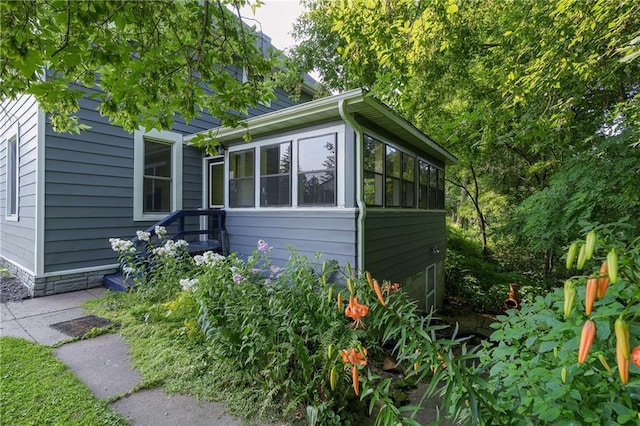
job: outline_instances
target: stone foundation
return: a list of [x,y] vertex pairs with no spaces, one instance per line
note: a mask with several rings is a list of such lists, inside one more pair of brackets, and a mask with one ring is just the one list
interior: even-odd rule
[[38,297],[98,287],[103,286],[103,276],[109,274],[117,272],[118,268],[108,268],[97,270],[67,274],[62,271],[57,275],[51,275],[44,277],[36,277],[4,259],[0,258],[0,266],[5,267],[8,271],[28,288],[32,297]]

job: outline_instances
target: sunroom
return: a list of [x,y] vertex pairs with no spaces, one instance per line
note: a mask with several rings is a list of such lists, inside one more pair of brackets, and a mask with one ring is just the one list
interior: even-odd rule
[[[369,271],[378,279],[402,283],[423,309],[439,305],[444,295],[445,218],[444,201],[444,167],[457,161],[453,155],[363,90],[354,90],[249,119],[239,128],[219,128],[206,132],[220,143],[219,155],[204,157],[203,208],[224,209],[229,250],[248,256],[261,238],[274,248],[270,254],[275,263],[286,263],[291,247],[313,259],[318,252],[321,259],[334,260],[342,264],[349,263],[360,271]],[[197,140],[198,134],[185,137],[186,144]]]

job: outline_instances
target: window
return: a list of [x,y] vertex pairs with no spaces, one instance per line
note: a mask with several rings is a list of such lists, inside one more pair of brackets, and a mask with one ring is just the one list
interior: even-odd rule
[[400,188],[401,176],[401,152],[387,144],[386,149],[386,166],[385,170],[386,174],[385,199],[385,205],[388,207],[398,207],[401,205],[400,200],[401,192]]
[[224,207],[224,163],[222,158],[217,158],[209,161],[208,165],[209,169],[209,192],[208,197],[209,201],[208,204],[209,208]]
[[300,139],[298,142],[298,205],[302,206],[307,205],[336,205],[336,134],[331,134],[312,138]]
[[439,170],[434,167],[430,168],[429,191],[429,209],[437,209],[437,182],[438,178]]
[[374,206],[383,206],[383,193],[384,171],[385,152],[383,143],[374,139],[365,134],[364,141],[364,200],[367,205]]
[[291,206],[291,180],[290,176],[291,158],[291,142],[287,142],[279,144],[261,147],[260,152],[260,204],[263,207],[286,206]]
[[413,208],[415,205],[415,158],[403,152],[402,157],[402,207]]
[[436,209],[445,209],[445,184],[444,171],[438,170],[437,193],[437,200]]
[[18,194],[19,184],[19,147],[17,131],[16,133],[8,139],[7,144],[7,187],[6,214],[7,218],[16,219],[17,221],[18,212],[19,192]]
[[143,213],[167,213],[171,212],[172,192],[172,149],[171,145],[165,142],[145,138],[144,143],[145,158],[144,163],[143,190]]
[[152,130],[148,132],[134,131],[134,220],[157,220],[163,218],[171,212],[181,209],[182,205],[181,191],[182,187],[182,135],[174,132]]
[[364,169],[363,191],[365,203],[370,206],[416,208],[416,157],[410,153],[406,153],[390,145],[377,140],[365,134],[364,139],[363,169]]
[[430,165],[424,161],[420,160],[419,163],[419,203],[418,205],[420,209],[429,209],[429,189]]
[[229,158],[229,207],[255,207],[255,202],[254,193],[255,189],[254,168],[254,149],[244,150],[230,153]]

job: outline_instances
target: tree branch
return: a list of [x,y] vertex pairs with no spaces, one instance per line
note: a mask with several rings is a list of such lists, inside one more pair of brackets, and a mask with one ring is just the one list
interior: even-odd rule
[[51,56],[52,59],[55,56],[67,47],[69,46],[70,28],[71,23],[71,19],[70,0],[67,0],[66,5],[67,16],[65,40],[62,46],[55,51]]

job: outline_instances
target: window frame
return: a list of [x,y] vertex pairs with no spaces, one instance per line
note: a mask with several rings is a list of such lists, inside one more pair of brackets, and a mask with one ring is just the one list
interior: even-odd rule
[[[326,132],[304,137],[302,136],[295,139],[296,150],[295,165],[297,186],[296,184],[296,205],[302,207],[336,207],[338,204],[338,157],[338,134],[334,132]],[[334,148],[334,165],[333,169],[325,168],[326,169],[306,170],[302,170],[300,167],[300,147],[301,141],[312,139],[317,139],[329,136],[333,138]],[[300,178],[302,175],[307,174],[324,172],[328,172],[333,171],[333,203],[301,203]]]
[[[260,169],[255,171],[258,178],[258,187],[257,189],[260,195],[259,206],[263,208],[291,207],[292,203],[293,190],[292,185],[293,148],[293,140],[288,140],[286,141],[269,144],[261,145],[258,150],[260,157],[259,161]],[[288,144],[289,154],[289,169],[287,173],[281,173],[281,172],[273,174],[263,174],[262,171],[263,168],[262,159],[263,150],[276,147],[280,148],[282,146]],[[286,176],[288,179],[288,203],[284,204],[265,205],[263,202],[263,196],[262,192],[263,186],[263,179],[274,178],[281,178]]]
[[[226,209],[241,210],[269,209],[292,210],[298,211],[337,208],[343,208],[345,204],[345,185],[346,179],[345,174],[345,125],[335,123],[325,127],[288,132],[253,140],[250,146],[258,152],[261,147],[265,146],[276,145],[290,141],[292,162],[291,167],[291,206],[260,207],[259,185],[254,186],[255,204],[251,207],[231,207],[229,201],[229,188],[230,154],[247,149],[247,143],[239,141],[228,146],[225,155],[225,186],[226,196],[225,201]],[[336,150],[336,161],[335,178],[336,184],[335,201],[334,205],[324,204],[310,204],[298,205],[298,140],[331,135],[335,136]],[[260,155],[255,155],[255,166],[254,178],[259,179],[259,172],[261,168]]]
[[[171,213],[182,208],[183,152],[183,135],[179,133],[167,131],[159,131],[155,129],[148,131],[142,129],[134,131],[134,185],[133,208],[133,221],[152,221],[162,219]],[[144,205],[145,147],[145,140],[154,141],[160,143],[165,143],[171,146],[171,192],[170,194],[171,200],[170,212],[144,212]]]
[[[382,185],[382,204],[370,204],[365,201],[367,208],[378,208],[414,210],[418,208],[417,198],[419,195],[417,181],[419,178],[417,165],[421,158],[415,153],[408,150],[369,130],[364,132],[364,138],[369,137],[376,143],[382,144],[382,150],[384,154],[383,162]],[[404,171],[405,157],[413,158],[413,181],[405,181],[413,183],[413,189],[412,206],[406,206],[404,195],[404,184],[405,184]],[[399,154],[399,172],[398,176],[388,176],[387,148],[391,148]],[[387,186],[390,178],[398,181],[398,204],[391,205],[387,204],[387,194],[388,196]],[[368,173],[374,176],[379,176],[380,173],[370,170],[364,168],[364,159],[362,166],[363,170],[362,177],[363,180],[362,185],[364,186],[365,175]],[[363,157],[368,153],[364,152]]]
[[[16,123],[10,130],[9,135],[6,139],[6,155],[5,174],[6,178],[5,219],[9,221],[19,221],[20,191],[20,138],[19,125]],[[12,144],[14,147],[13,158],[9,155]],[[15,198],[15,204],[11,202],[11,198]],[[14,176],[9,176],[12,171]],[[15,193],[14,197],[11,193]]]
[[[256,199],[256,187],[257,189],[256,180],[257,166],[259,163],[256,157],[256,147],[252,147],[229,152],[228,159],[226,168],[227,172],[226,177],[226,192],[227,206],[230,208],[255,208],[256,205],[259,205],[259,200]],[[236,206],[231,203],[231,186],[232,181],[249,181],[250,178],[252,182],[253,203],[251,205],[241,206]],[[231,178],[231,156],[237,154],[244,152],[251,152],[253,156],[252,163],[253,161],[253,171],[252,176],[237,178],[238,177]]]

